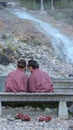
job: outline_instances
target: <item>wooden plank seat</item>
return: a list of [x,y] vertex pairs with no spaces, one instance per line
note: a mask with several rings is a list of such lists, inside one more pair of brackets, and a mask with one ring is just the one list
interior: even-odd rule
[[[9,93],[5,92],[4,93],[4,89],[0,89],[3,90],[1,93],[0,91],[0,116],[2,113],[2,102],[59,102],[58,111],[58,117],[64,119],[68,119],[68,115],[67,102],[73,102],[73,79],[71,78],[67,78],[63,79],[65,78],[59,79],[54,78],[52,79],[54,86],[54,92],[48,93]],[[0,84],[1,82],[2,81],[4,83],[3,81],[1,79]],[[3,83],[3,87],[4,87],[4,85]],[[1,87],[1,84],[0,85]]]

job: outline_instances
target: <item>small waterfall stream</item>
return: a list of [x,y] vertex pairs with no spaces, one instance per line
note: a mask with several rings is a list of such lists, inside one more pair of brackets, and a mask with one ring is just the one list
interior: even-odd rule
[[50,39],[55,50],[57,54],[58,56],[59,54],[59,57],[65,60],[65,62],[69,63],[73,63],[73,39],[71,38],[70,38],[62,33],[57,29],[55,28],[50,24],[42,21],[36,18],[30,14],[23,10],[17,9],[10,9],[9,11],[18,17],[18,18],[30,20],[34,23],[35,23],[35,26],[41,31],[45,33],[46,33],[47,36],[50,36]]

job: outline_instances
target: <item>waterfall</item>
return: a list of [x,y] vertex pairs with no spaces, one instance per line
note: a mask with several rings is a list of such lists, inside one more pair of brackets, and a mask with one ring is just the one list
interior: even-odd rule
[[65,62],[69,63],[73,63],[73,39],[65,35],[59,31],[59,30],[55,28],[50,24],[42,21],[34,17],[30,14],[25,11],[18,9],[10,9],[10,12],[17,16],[18,18],[31,20],[34,24],[35,22],[35,25],[37,28],[38,29],[42,32],[43,32],[48,36],[50,36],[50,39],[55,50],[57,55],[59,55],[60,58],[64,59]]

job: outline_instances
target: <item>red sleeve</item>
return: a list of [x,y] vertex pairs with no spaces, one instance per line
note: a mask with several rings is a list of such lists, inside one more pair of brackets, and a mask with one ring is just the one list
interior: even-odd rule
[[33,74],[29,77],[29,92],[36,92],[36,89],[35,78]]

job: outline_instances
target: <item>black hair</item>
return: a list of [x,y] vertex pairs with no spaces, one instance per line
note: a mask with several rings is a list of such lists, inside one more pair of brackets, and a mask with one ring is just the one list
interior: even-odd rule
[[26,61],[22,59],[20,59],[17,64],[18,67],[21,68],[22,68],[26,67]]
[[28,63],[28,65],[26,66],[30,67],[30,66],[34,69],[39,68],[39,66],[37,62],[38,61],[31,59],[33,60],[29,60]]

